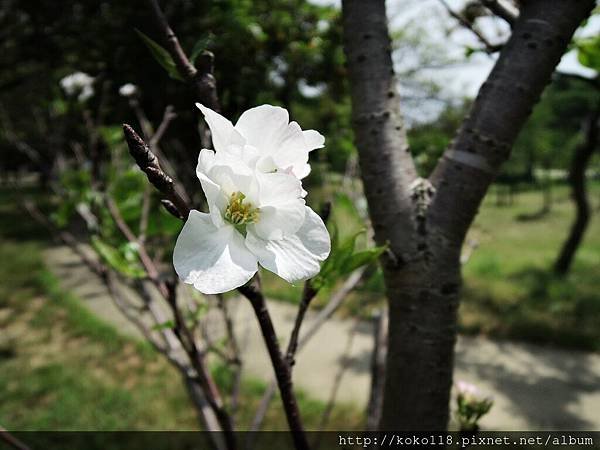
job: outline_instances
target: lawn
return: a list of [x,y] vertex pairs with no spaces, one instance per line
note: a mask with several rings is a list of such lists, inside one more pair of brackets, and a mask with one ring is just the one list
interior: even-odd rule
[[[99,320],[84,307],[79,299],[60,289],[58,281],[44,266],[41,250],[50,243],[46,234],[14,206],[14,197],[5,191],[0,193],[0,369],[0,425],[10,430],[197,430],[198,422],[177,371],[147,344],[121,334],[115,329]],[[262,381],[246,379],[243,386],[238,417],[239,429],[247,428],[253,417],[265,387]],[[327,428],[361,428],[363,419],[361,412],[348,407],[335,407]],[[307,429],[318,429],[326,404],[311,399],[299,392],[299,403]],[[287,429],[285,418],[275,397],[265,420],[265,429],[282,430]],[[231,376],[223,367],[215,366],[212,371],[224,392],[229,392]]]
[[494,195],[488,196],[469,236],[480,244],[464,268],[465,289],[460,314],[461,329],[465,332],[474,332],[591,350],[600,350],[600,222],[599,211],[600,183],[592,186],[590,198],[593,204],[593,212],[590,224],[575,260],[570,274],[564,278],[553,276],[551,268],[570,227],[574,212],[566,186],[554,187],[554,203],[549,213],[534,220],[522,220],[523,217],[540,209],[542,202],[541,193],[534,191],[523,192],[517,196],[512,206],[496,207]]

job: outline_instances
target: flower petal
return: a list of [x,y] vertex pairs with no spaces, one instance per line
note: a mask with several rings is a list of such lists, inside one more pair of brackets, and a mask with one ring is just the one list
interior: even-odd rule
[[215,152],[207,149],[202,149],[199,156],[196,172],[207,200],[210,214],[213,222],[216,227],[222,226],[223,222],[222,215],[227,205],[227,195],[222,191],[221,187],[210,178],[208,174],[215,163]]
[[182,281],[188,284],[193,284],[196,289],[205,294],[214,294],[226,292],[245,284],[257,272],[257,259],[245,246],[243,237],[231,226],[215,227],[208,214],[192,210],[176,242],[173,257],[173,263],[176,271]]
[[265,268],[275,273],[289,282],[293,282],[308,279],[316,275],[320,269],[319,263],[328,257],[331,245],[329,235],[321,218],[310,207],[306,207],[305,221],[295,235],[287,236],[280,240],[264,240],[249,231],[246,237],[246,245],[258,258],[259,263]]
[[263,105],[249,109],[242,114],[234,128],[241,133],[249,145],[256,147],[261,155],[273,154],[277,150],[277,146],[285,132],[288,125],[289,116],[287,111],[283,108],[270,105]]
[[324,147],[325,139],[323,135],[318,132],[314,130],[304,130],[303,133],[308,150],[310,151]]
[[231,149],[231,147],[238,148],[244,145],[245,141],[238,131],[236,131],[232,123],[224,117],[211,109],[197,102],[196,105],[202,112],[211,131],[213,144],[214,148],[218,151],[227,151]]
[[281,239],[285,236],[296,233],[303,223],[306,209],[301,182],[293,175],[282,173],[263,173],[257,172],[256,176],[259,187],[259,201],[260,215],[257,223],[250,226],[249,230],[254,232],[261,238],[266,240]]
[[308,163],[309,157],[309,152],[324,145],[324,137],[314,130],[302,131],[301,127],[295,122],[291,122],[280,136],[279,142],[275,143],[274,148],[270,154],[276,166],[291,173],[300,179],[305,177],[310,171],[310,167]]
[[305,213],[305,203],[303,198],[296,202],[276,207],[272,206],[267,206],[260,209],[259,221],[254,224],[248,225],[248,230],[253,232],[262,239],[268,240],[281,239],[288,235],[293,235],[300,228],[304,221]]
[[259,206],[274,206],[286,204],[302,197],[303,190],[301,181],[292,175],[281,172],[273,173],[264,173],[256,172],[255,175],[259,185]]
[[260,238],[268,240],[275,239],[282,239],[287,235],[296,233],[302,225],[306,211],[303,195],[302,182],[292,175],[281,173],[264,173],[256,172],[259,188],[259,200],[260,216],[258,222],[251,226],[250,230],[255,232]]
[[254,171],[247,166],[243,161],[227,152],[216,152],[204,149],[200,153],[196,173],[202,184],[210,206],[211,199],[209,199],[207,189],[211,183],[217,186],[220,192],[223,197],[219,201],[215,201],[222,213],[224,211],[230,195],[235,192],[240,192],[244,193],[250,202],[256,205],[259,205],[258,192],[258,184],[254,176]]

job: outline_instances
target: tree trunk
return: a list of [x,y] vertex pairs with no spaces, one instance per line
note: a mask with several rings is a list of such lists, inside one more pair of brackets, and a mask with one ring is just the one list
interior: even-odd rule
[[364,187],[377,244],[390,244],[381,260],[389,305],[389,336],[384,403],[380,428],[391,430],[444,430],[447,426],[460,283],[460,251],[464,237],[490,184],[497,175],[515,140],[580,22],[590,13],[595,0],[525,0],[512,35],[452,144],[441,159],[429,180],[418,178],[405,135],[391,57],[384,0],[343,0],[344,43],[350,80],[353,111],[353,125]]
[[573,157],[569,174],[569,182],[571,185],[572,195],[576,208],[576,217],[572,225],[568,238],[564,243],[554,266],[555,273],[562,275],[568,274],[576,252],[582,240],[588,224],[590,216],[590,205],[587,197],[586,184],[586,171],[592,156],[598,145],[598,141],[600,108],[597,108],[596,111],[592,112],[586,121],[585,128],[585,140],[576,149]]

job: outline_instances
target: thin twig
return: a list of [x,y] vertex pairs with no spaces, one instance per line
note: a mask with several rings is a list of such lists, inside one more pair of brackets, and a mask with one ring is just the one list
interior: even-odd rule
[[106,267],[96,260],[92,259],[80,249],[77,240],[69,232],[65,231],[59,230],[46,218],[32,201],[27,200],[23,202],[25,208],[34,219],[48,230],[52,236],[57,238],[70,247],[91,270],[98,275],[102,275],[107,271]]
[[222,427],[227,445],[229,450],[233,450],[237,447],[231,419],[224,407],[219,390],[206,365],[204,355],[197,346],[192,332],[187,325],[182,315],[177,303],[176,283],[168,283],[169,294],[167,298],[168,303],[171,308],[175,322],[175,329],[184,349],[188,355],[191,363],[195,370],[208,400],[216,415]]
[[444,7],[450,15],[454,18],[464,27],[471,31],[478,39],[484,46],[485,51],[488,53],[494,53],[499,51],[502,47],[502,45],[495,45],[490,42],[482,33],[478,31],[472,23],[466,19],[460,14],[454,11],[450,6],[445,0],[438,0]]
[[[311,280],[307,280],[304,284],[303,290],[300,303],[291,335],[286,352],[286,359],[291,371],[295,363],[294,358],[297,349],[300,330],[303,320],[311,302],[319,291],[313,285]],[[320,215],[324,223],[327,224],[331,213],[331,202],[329,200],[323,204]]]
[[175,173],[174,167],[162,152],[159,145],[170,124],[177,116],[172,105],[168,105],[164,110],[162,119],[156,131],[142,108],[137,98],[133,97],[129,99],[129,105],[133,110],[137,118],[141,128],[143,138],[147,143],[152,152],[155,154],[160,164],[164,166],[167,172],[171,174]]
[[[323,431],[327,426],[336,401],[343,377],[350,365],[351,361],[350,354],[352,349],[352,345],[358,329],[361,322],[360,318],[357,318],[350,331],[348,334],[345,348],[340,358],[341,362],[335,375],[329,398],[321,417],[321,421],[319,425],[319,431]],[[319,448],[322,434],[317,434],[314,445],[313,446],[315,450]]]
[[294,357],[297,350],[300,330],[304,317],[312,299],[317,295],[317,291],[308,280],[304,285],[303,293],[289,342],[286,353],[286,360],[291,369],[295,363]]
[[[302,349],[321,327],[337,310],[341,305],[348,295],[361,281],[367,268],[363,267],[353,272],[346,280],[342,286],[332,295],[324,308],[318,313],[308,329],[300,338],[296,349],[296,353]],[[262,397],[250,427],[250,431],[259,431],[263,422],[276,389],[276,381],[274,380],[269,384]],[[251,448],[253,435],[249,435],[249,439],[245,448]]]
[[145,184],[142,201],[142,206],[140,218],[139,225],[138,241],[143,245],[145,243],[151,206],[151,188],[149,184]]
[[216,86],[216,81],[213,75],[213,65],[214,55],[208,51],[203,51],[197,60],[198,69],[192,64],[180,44],[176,35],[170,26],[166,17],[161,9],[157,0],[146,0],[153,14],[155,21],[163,36],[166,42],[166,48],[176,65],[179,74],[189,83],[196,88],[199,100],[204,104],[215,110],[220,110]]
[[375,318],[374,335],[374,349],[372,354],[371,369],[371,390],[367,410],[367,431],[374,431],[378,430],[382,412],[385,381],[385,367],[388,345],[388,329],[389,321],[388,308],[385,306],[381,308],[379,315]]
[[296,450],[308,450],[309,447],[295,396],[293,392],[290,366],[282,354],[277,337],[270,315],[268,311],[266,302],[261,290],[259,278],[256,276],[251,282],[237,289],[250,301],[254,310],[262,332],[276,377],[280,392],[283,405]]
[[162,139],[168,128],[172,120],[174,120],[177,116],[172,105],[168,105],[164,110],[163,117],[158,127],[154,133],[151,137],[149,141],[149,146],[154,149],[159,143]]
[[117,205],[108,194],[105,197],[105,202],[108,208],[110,214],[118,228],[127,240],[131,243],[136,243],[138,256],[147,273],[149,279],[154,283],[161,294],[166,300],[169,295],[168,289],[166,283],[160,279],[160,275],[155,263],[147,252],[145,246],[141,243],[138,240],[123,218]]
[[225,326],[226,333],[231,353],[231,361],[233,362],[234,366],[233,382],[231,392],[231,403],[230,407],[233,420],[237,411],[241,385],[241,377],[243,365],[240,348],[234,330],[233,320],[231,318],[224,296],[221,294],[216,294],[218,307],[221,312]]
[[494,14],[499,17],[503,19],[512,27],[516,21],[519,16],[516,14],[507,7],[499,0],[480,0],[483,5],[487,8]]

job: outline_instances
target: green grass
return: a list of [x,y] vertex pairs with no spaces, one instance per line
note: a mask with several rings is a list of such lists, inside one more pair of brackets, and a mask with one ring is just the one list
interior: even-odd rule
[[[75,298],[60,290],[56,280],[43,267],[38,246],[1,241],[0,261],[8,261],[19,270],[9,271],[3,269],[0,274],[0,283],[9,293],[2,293],[0,354],[0,424],[12,430],[109,430],[132,429],[193,429],[197,427],[195,415],[173,369],[159,359],[149,346],[123,336],[85,310]],[[28,283],[13,283],[21,270],[27,270]]]
[[[57,279],[44,267],[41,251],[49,243],[47,234],[14,207],[14,196],[0,190],[2,217],[0,221],[0,389],[0,425],[12,430],[198,430],[197,416],[177,371],[148,344],[121,334],[116,329],[100,320],[82,305],[79,299],[61,289]],[[238,423],[242,430],[251,422],[266,386],[262,381],[250,379],[243,382]],[[330,422],[330,428],[361,428],[364,419],[360,411],[347,407],[335,407]],[[308,429],[318,428],[325,405],[298,392],[299,406]],[[274,398],[265,420],[265,429],[286,430],[287,426],[278,398]],[[212,371],[223,392],[228,392],[233,378],[226,368],[216,365]],[[27,222],[27,226],[19,227],[18,222]]]
[[464,269],[465,288],[460,313],[461,328],[464,332],[484,334],[600,351],[600,221],[597,216],[600,185],[593,184],[590,197],[596,209],[577,255],[570,274],[564,278],[555,276],[551,271],[552,265],[568,232],[574,213],[566,186],[554,187],[555,200],[550,212],[536,220],[520,221],[519,216],[534,213],[542,204],[541,193],[532,191],[519,194],[513,206],[497,207],[492,195],[484,203],[469,236],[480,243]]

